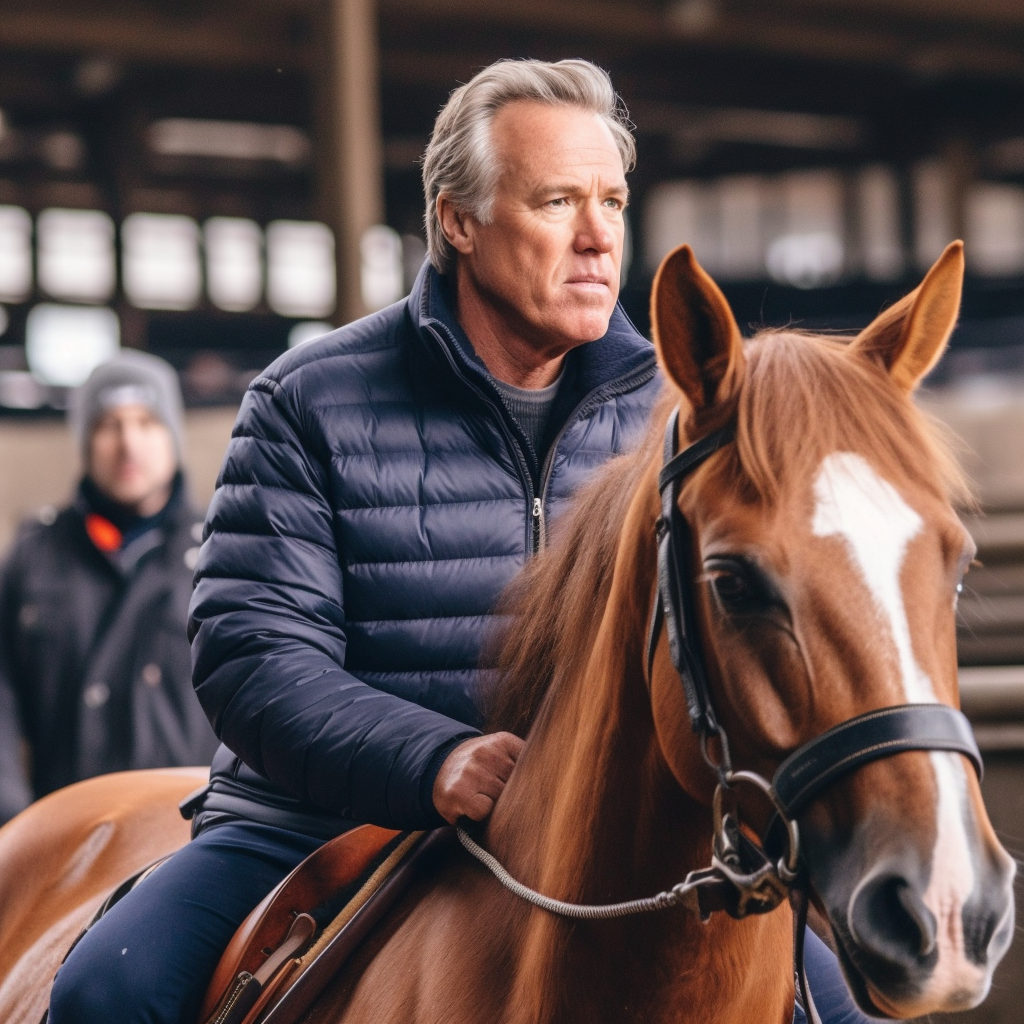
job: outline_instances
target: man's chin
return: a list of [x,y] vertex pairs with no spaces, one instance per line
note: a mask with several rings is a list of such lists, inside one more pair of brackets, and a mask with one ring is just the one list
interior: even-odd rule
[[563,319],[563,334],[578,344],[588,343],[602,338],[607,332],[614,306],[608,307],[606,300],[600,304],[594,303],[592,307],[577,308]]
[[128,484],[116,485],[107,488],[101,488],[106,497],[115,504],[133,513],[145,516],[155,514],[159,507],[151,511],[149,506],[166,504],[166,499],[162,504],[158,499],[163,496],[165,488],[155,488],[151,485]]

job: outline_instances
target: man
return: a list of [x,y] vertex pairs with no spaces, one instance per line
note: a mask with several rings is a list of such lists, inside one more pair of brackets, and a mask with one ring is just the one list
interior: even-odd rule
[[39,797],[59,787],[100,773],[137,768],[208,763],[217,742],[192,691],[189,651],[184,633],[199,524],[186,499],[181,471],[181,399],[175,372],[163,361],[143,353],[126,352],[96,369],[74,397],[71,421],[86,469],[74,503],[59,512],[47,510],[24,526],[0,573],[0,821],[5,821]]
[[[605,73],[583,61],[497,63],[454,92],[436,124],[424,161],[429,259],[407,300],[286,355],[253,382],[242,407],[207,521],[191,612],[195,687],[224,745],[214,759],[209,790],[197,803],[192,842],[100,921],[60,970],[51,1003],[51,1022],[190,1020],[231,931],[276,881],[322,841],[362,821],[412,830],[489,814],[514,766],[522,741],[507,733],[480,736],[480,642],[496,599],[515,571],[544,543],[546,527],[593,469],[640,437],[658,387],[654,354],[617,305],[627,187],[634,151],[625,116]],[[156,921],[161,926],[159,957],[145,951]]]

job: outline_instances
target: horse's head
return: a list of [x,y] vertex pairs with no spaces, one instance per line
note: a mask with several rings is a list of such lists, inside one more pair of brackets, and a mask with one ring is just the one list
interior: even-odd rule
[[[917,289],[849,342],[794,332],[765,332],[744,344],[725,298],[684,246],[666,259],[655,282],[652,307],[659,358],[681,401],[681,446],[735,420],[737,440],[707,461],[682,487],[678,504],[692,531],[700,632],[718,716],[731,740],[733,764],[769,776],[789,752],[838,724],[876,708],[915,703],[958,704],[955,611],[960,584],[976,550],[951,504],[967,494],[953,459],[911,401],[912,391],[941,356],[958,314],[963,267],[962,246],[949,247]],[[828,916],[851,989],[863,1009],[897,1018],[968,1007],[982,1000],[1013,933],[1012,861],[996,839],[985,811],[974,769],[960,753],[913,751],[871,762],[841,779],[799,815],[802,844],[815,899]],[[679,683],[662,643],[650,679],[661,746],[681,784],[692,787],[694,754]]]

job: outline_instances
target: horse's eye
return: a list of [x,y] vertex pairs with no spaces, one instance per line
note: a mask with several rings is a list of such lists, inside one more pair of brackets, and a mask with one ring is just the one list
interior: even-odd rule
[[712,576],[712,582],[718,596],[727,604],[736,604],[744,602],[750,595],[751,590],[749,582],[742,576],[736,573],[723,571]]
[[736,612],[749,611],[763,603],[763,589],[759,584],[755,569],[741,560],[733,559],[711,559],[706,565],[706,579],[710,582],[721,605],[728,611]]

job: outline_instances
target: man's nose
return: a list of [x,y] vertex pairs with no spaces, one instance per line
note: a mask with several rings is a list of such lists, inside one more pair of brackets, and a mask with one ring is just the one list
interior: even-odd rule
[[616,235],[606,216],[607,211],[600,203],[585,203],[580,209],[575,242],[576,252],[594,251],[603,255],[614,250],[616,239]]

